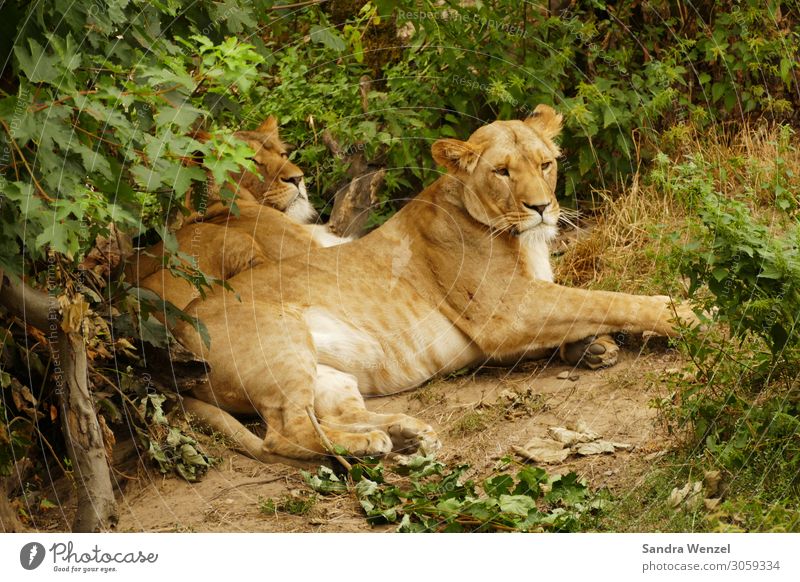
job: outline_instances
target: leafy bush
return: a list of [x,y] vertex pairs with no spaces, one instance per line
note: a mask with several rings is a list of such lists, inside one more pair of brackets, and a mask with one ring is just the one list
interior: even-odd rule
[[[429,457],[416,456],[392,468],[393,475],[386,475],[387,470],[381,463],[365,462],[355,465],[350,472],[356,495],[369,523],[398,523],[398,532],[576,531],[585,527],[587,518],[602,508],[605,502],[602,495],[592,494],[584,482],[574,473],[551,476],[542,468],[523,466],[514,476],[501,472],[483,481],[479,490],[474,481],[467,479],[468,465],[447,466]],[[347,490],[347,484],[327,468],[321,467],[315,475],[303,471],[304,479],[315,491],[325,494],[338,494]],[[501,462],[508,468],[511,459],[505,459]]]
[[707,163],[696,157],[675,168],[673,185],[675,192],[696,204],[697,216],[692,241],[676,251],[674,258],[677,266],[690,282],[690,292],[708,312],[714,312],[715,327],[707,332],[687,331],[684,348],[693,365],[693,376],[675,382],[680,401],[669,409],[680,424],[688,424],[693,430],[692,443],[705,449],[713,462],[744,482],[756,475],[762,482],[781,483],[766,496],[772,501],[779,501],[796,480],[800,466],[800,391],[797,384],[800,367],[800,259],[800,226],[791,220],[775,221],[770,225],[763,224],[751,208],[742,202],[727,198],[716,190]]

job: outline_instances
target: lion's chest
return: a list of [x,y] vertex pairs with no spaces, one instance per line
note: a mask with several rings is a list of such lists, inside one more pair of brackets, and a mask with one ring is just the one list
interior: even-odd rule
[[554,277],[550,261],[550,253],[548,245],[544,240],[523,241],[520,251],[522,259],[525,263],[528,271],[536,280],[550,282],[554,282]]

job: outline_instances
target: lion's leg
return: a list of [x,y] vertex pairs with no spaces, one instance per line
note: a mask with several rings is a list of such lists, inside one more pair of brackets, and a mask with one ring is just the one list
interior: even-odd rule
[[195,398],[184,396],[182,400],[183,409],[190,419],[204,428],[217,433],[228,439],[237,450],[255,459],[266,463],[279,462],[291,462],[288,458],[275,455],[265,452],[262,439],[251,431],[232,415],[216,406]]
[[[530,286],[524,299],[522,298],[515,313],[516,317],[510,326],[502,328],[502,335],[489,332],[475,338],[485,352],[500,354],[522,352],[541,347],[556,347],[565,343],[576,342],[588,337],[622,331],[637,333],[652,331],[663,336],[675,336],[678,329],[674,321],[673,306],[668,296],[640,296],[618,293],[571,288],[547,283],[539,283]],[[678,319],[690,322],[697,322],[697,318],[687,304],[676,304]]]
[[[316,353],[310,335],[301,314],[282,310],[279,305],[263,302],[249,304],[224,302],[217,299],[197,304],[196,314],[205,324],[211,339],[211,348],[206,357],[211,369],[209,384],[193,389],[196,398],[230,412],[257,413],[266,421],[267,431],[259,454],[254,453],[254,441],[227,417],[217,424],[234,428],[223,432],[238,441],[243,449],[253,456],[272,455],[302,459],[317,457],[327,453],[308,413],[314,411],[317,379]],[[392,451],[392,441],[385,432],[378,430],[359,432],[333,428],[325,431],[329,440],[356,455],[380,455]],[[196,333],[189,333],[185,326],[179,328],[179,337],[191,350],[204,355],[204,345]],[[236,322],[246,321],[253,326],[253,334],[244,342]]]
[[618,362],[619,348],[614,340],[610,335],[605,334],[598,336],[590,336],[577,342],[565,343],[560,346],[559,355],[564,362],[573,366],[582,365],[590,369],[597,369],[614,365]]
[[364,431],[379,430],[387,433],[391,438],[394,452],[411,453],[419,450],[426,454],[434,452],[440,448],[441,444],[433,428],[422,421],[402,413],[388,414],[375,413],[366,409],[362,395],[358,389],[356,377],[324,365],[319,365],[318,370],[315,397],[315,409],[321,424],[325,430],[329,428],[348,431]]

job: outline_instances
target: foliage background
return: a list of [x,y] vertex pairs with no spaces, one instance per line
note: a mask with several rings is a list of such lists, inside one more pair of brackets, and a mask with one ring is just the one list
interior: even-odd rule
[[[235,130],[255,127],[268,114],[278,115],[285,140],[298,147],[292,157],[304,169],[318,207],[324,210],[346,178],[346,165],[325,146],[321,132],[328,130],[347,152],[363,151],[371,164],[388,167],[387,180],[371,224],[380,224],[408,197],[439,175],[428,153],[433,140],[443,136],[464,137],[488,120],[525,117],[540,102],[552,104],[566,115],[560,195],[564,204],[593,213],[601,198],[616,197],[641,175],[696,219],[695,246],[679,246],[669,273],[684,273],[741,340],[730,358],[730,343],[701,340],[687,348],[700,364],[699,386],[719,385],[714,367],[733,361],[759,370],[745,391],[693,391],[673,417],[696,424],[698,442],[708,443],[711,454],[733,441],[742,450],[771,426],[772,411],[753,429],[754,406],[778,377],[792,391],[791,365],[797,362],[797,214],[796,178],[790,161],[773,167],[765,186],[733,193],[721,188],[720,163],[687,154],[700,135],[726,137],[760,124],[783,128],[783,160],[790,160],[800,108],[798,76],[800,17],[796,1],[653,2],[584,0],[542,3],[495,2],[329,1],[283,10],[272,0],[227,0],[186,3],[175,0],[39,1],[6,0],[0,6],[0,268],[56,295],[83,296],[91,307],[89,334],[93,384],[100,412],[118,432],[138,421],[137,439],[160,424],[159,388],[142,381],[117,359],[129,340],[157,341],[149,303],[115,272],[97,274],[79,267],[99,235],[107,235],[111,224],[127,236],[169,239],[166,216],[184,210],[186,193],[202,189],[208,172],[224,183],[228,172],[249,164],[248,149],[230,137]],[[46,340],[9,317],[1,317],[0,473],[9,473],[15,459],[29,455],[68,472],[53,415]],[[797,401],[784,398],[777,446],[792,467],[797,464]],[[143,439],[164,472],[176,463],[163,428],[161,436]],[[762,221],[752,213],[755,202],[779,212]],[[198,127],[211,131],[215,138],[203,144],[191,136]],[[36,456],[34,444],[53,441],[51,453]],[[720,291],[720,281],[735,281]]]

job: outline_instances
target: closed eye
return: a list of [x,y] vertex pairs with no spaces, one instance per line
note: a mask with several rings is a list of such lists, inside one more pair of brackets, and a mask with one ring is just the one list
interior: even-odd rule
[[494,168],[494,173],[498,175],[508,177],[509,173],[508,168],[504,167]]
[[544,171],[548,170],[552,165],[553,163],[552,161],[548,161],[541,164],[541,170]]
[[281,158],[286,159],[290,158],[289,157],[289,154],[285,152],[284,152],[280,154]]

